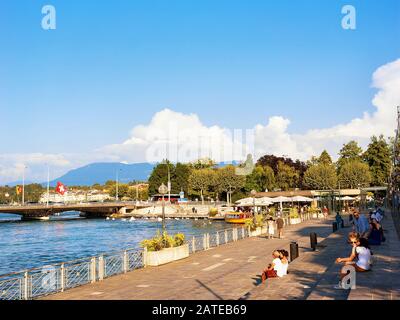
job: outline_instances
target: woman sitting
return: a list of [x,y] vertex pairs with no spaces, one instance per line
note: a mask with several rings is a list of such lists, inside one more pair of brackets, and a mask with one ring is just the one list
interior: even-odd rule
[[289,254],[286,250],[279,250],[281,263],[282,263],[281,269],[277,271],[277,273],[278,277],[282,277],[288,274],[288,270],[289,262],[288,260]]
[[277,250],[275,250],[272,254],[273,260],[271,264],[269,264],[267,268],[263,271],[262,276],[262,283],[263,283],[269,278],[273,278],[278,277],[278,271],[280,275],[282,272],[282,262],[280,258],[281,257],[281,253]]
[[[355,269],[356,272],[368,272],[371,268],[371,257],[372,253],[369,247],[368,240],[364,238],[360,238],[358,234],[354,233],[350,233],[349,240],[352,245],[352,252],[350,256],[346,258],[337,258],[335,263],[345,263],[345,265],[352,265]],[[348,274],[342,271],[341,272],[341,280]]]

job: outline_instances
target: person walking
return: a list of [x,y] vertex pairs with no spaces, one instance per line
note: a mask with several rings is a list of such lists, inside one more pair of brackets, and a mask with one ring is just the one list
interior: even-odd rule
[[278,234],[279,239],[283,238],[283,229],[285,222],[284,224],[284,220],[281,215],[279,215],[276,221]]
[[267,225],[268,223],[268,239],[272,239],[274,237],[275,231],[275,222],[273,218],[271,216],[268,220]]
[[327,207],[325,206],[324,206],[322,211],[323,213],[324,218],[327,219],[329,214],[329,211]]

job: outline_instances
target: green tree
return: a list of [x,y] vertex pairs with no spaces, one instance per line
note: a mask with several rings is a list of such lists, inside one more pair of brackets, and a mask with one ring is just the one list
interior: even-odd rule
[[341,168],[346,162],[354,160],[361,161],[362,159],[362,153],[363,151],[356,141],[352,140],[346,144],[345,143],[339,153],[339,158],[337,162],[337,166],[339,174]]
[[268,166],[263,166],[258,165],[254,169],[252,173],[246,177],[245,191],[249,191],[254,190],[258,191],[273,190],[275,186],[275,177],[274,172],[272,168]]
[[340,188],[348,188],[353,189],[361,187],[367,187],[371,180],[371,175],[370,170],[368,164],[365,163],[359,160],[354,159],[352,160],[347,160],[342,166],[340,170],[339,176]]
[[307,187],[311,189],[318,190],[330,190],[335,188],[337,183],[337,177],[335,168],[332,164],[324,163],[319,163],[310,167],[309,167],[305,173],[304,178],[304,182]]
[[171,193],[174,186],[176,190],[176,182],[173,181],[173,177],[175,169],[175,166],[170,162],[166,160],[164,160],[164,161],[158,164],[153,169],[148,181],[149,185],[149,192],[151,195],[158,194],[158,189],[163,182],[166,186],[168,182],[168,167],[170,173],[171,181],[172,181],[174,185],[171,185]]
[[376,186],[380,186],[385,185],[388,181],[390,173],[391,167],[391,154],[388,143],[382,135],[378,138],[375,136],[371,137],[371,141],[366,151],[363,155],[364,160],[368,163],[372,177],[371,183]]
[[214,174],[212,169],[199,169],[197,170],[192,170],[188,180],[188,185],[191,193],[198,194],[200,195],[202,202],[204,202],[204,196],[207,195],[210,188],[212,184]]
[[235,167],[231,165],[224,167],[217,170],[216,173],[214,186],[217,196],[222,193],[227,193],[227,201],[230,202],[230,196],[237,191],[244,187],[246,179],[246,177],[242,176],[236,175],[235,171]]
[[194,169],[210,169],[215,167],[216,165],[216,164],[212,159],[208,158],[202,158],[188,164]]
[[287,165],[280,161],[277,166],[277,173],[275,177],[277,187],[281,189],[282,190],[286,191],[290,189],[295,188],[298,186],[300,175],[299,177],[299,172],[298,172],[292,167],[288,165]]
[[318,159],[318,163],[322,164],[331,165],[332,163],[332,159],[328,152],[325,149],[321,154],[319,158]]
[[[120,199],[124,197],[130,197],[129,192],[129,188],[128,184],[126,184],[118,183],[118,198]],[[115,185],[110,185],[108,189],[107,189],[110,196],[111,197],[116,197],[116,183],[113,184]]]
[[177,163],[175,167],[175,169],[173,177],[173,184],[175,185],[174,192],[175,193],[179,193],[180,191],[184,191],[187,195],[189,192],[189,177],[191,173],[191,168],[188,164]]

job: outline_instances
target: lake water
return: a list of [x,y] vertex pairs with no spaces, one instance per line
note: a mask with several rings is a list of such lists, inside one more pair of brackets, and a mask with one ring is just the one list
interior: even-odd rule
[[[77,259],[92,256],[111,251],[121,251],[125,249],[138,247],[141,240],[154,236],[157,230],[161,230],[161,222],[146,220],[131,221],[96,219],[79,219],[79,213],[64,213],[59,217],[54,217],[52,221],[20,221],[19,216],[0,214],[0,275],[49,264]],[[212,222],[200,220],[166,220],[167,231],[171,234],[182,232],[188,238],[192,236],[215,231],[231,227],[224,222]]]

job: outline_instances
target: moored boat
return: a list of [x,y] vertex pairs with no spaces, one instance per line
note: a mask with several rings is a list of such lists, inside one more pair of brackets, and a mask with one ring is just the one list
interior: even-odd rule
[[225,214],[225,222],[235,224],[244,224],[247,222],[251,222],[253,218],[247,214],[245,213],[231,212]]

